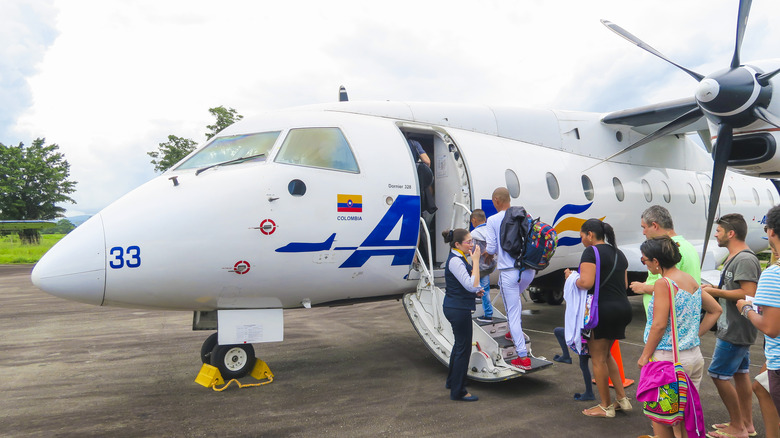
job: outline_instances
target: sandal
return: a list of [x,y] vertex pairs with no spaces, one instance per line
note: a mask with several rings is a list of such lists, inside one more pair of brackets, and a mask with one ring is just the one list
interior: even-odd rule
[[[615,410],[614,403],[605,408],[599,404],[593,407],[583,410],[582,412],[584,415],[592,417],[613,418],[615,417]],[[600,411],[595,411],[595,414],[590,412],[595,409],[600,408]]]
[[620,410],[626,412],[631,411],[633,408],[627,396],[625,397],[617,400],[618,405],[614,407],[616,411]]
[[[722,429],[726,428],[730,426],[730,422],[726,422],[724,423],[720,423],[712,424],[712,428],[719,432],[721,428]],[[753,437],[757,436],[757,431],[755,430],[752,432],[748,432],[748,437]]]

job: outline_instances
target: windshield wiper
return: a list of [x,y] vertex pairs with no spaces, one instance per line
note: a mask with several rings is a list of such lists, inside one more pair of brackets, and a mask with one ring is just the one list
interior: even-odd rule
[[261,154],[249,155],[251,156],[242,157],[227,161],[210,165],[199,169],[195,173],[196,176],[205,171],[214,167],[225,165],[237,164],[253,159],[260,157],[265,155],[265,153],[259,153]]

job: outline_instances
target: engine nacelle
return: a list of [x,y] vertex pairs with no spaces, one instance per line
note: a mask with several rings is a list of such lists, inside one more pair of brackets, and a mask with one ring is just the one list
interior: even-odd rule
[[780,176],[780,157],[777,146],[780,139],[780,133],[775,127],[774,130],[763,130],[742,134],[734,133],[732,150],[728,162],[729,168],[733,171],[752,176],[775,178]]

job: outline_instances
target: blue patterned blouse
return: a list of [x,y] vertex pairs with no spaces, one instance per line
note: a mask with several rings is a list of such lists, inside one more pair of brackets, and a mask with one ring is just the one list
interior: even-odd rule
[[[675,294],[675,308],[677,313],[678,333],[678,346],[680,351],[686,350],[700,345],[700,339],[698,335],[700,322],[701,306],[701,288],[692,294],[679,288],[673,280],[672,283],[677,291]],[[672,351],[673,347],[671,337],[671,315],[669,315],[667,326],[665,332],[658,345],[657,350]],[[648,314],[648,318],[644,333],[644,341],[646,344],[653,318],[654,306],[654,296],[649,303]]]

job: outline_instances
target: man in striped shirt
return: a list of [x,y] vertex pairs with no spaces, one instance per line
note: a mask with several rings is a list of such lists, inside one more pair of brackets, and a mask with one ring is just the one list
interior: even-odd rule
[[[755,298],[752,303],[746,300],[738,300],[737,307],[743,316],[749,319],[753,325],[765,335],[765,351],[769,380],[770,393],[776,408],[780,414],[780,265],[773,264],[762,273],[758,283]],[[775,206],[767,212],[765,229],[770,246],[776,253],[780,248],[780,206]],[[756,309],[753,305],[760,306],[760,314]]]

